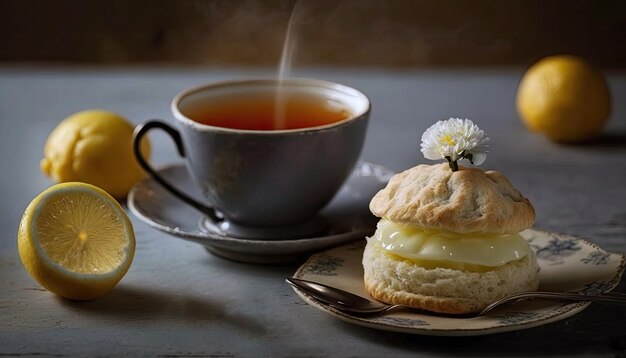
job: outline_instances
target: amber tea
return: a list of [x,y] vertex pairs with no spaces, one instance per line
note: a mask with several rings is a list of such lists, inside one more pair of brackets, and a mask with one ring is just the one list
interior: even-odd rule
[[255,94],[242,94],[226,96],[215,98],[187,110],[185,115],[195,121],[207,125],[219,127],[243,130],[274,130],[297,129],[321,126],[331,124],[346,119],[352,115],[344,104],[335,100],[310,94],[288,94],[278,98],[275,93],[260,93]]

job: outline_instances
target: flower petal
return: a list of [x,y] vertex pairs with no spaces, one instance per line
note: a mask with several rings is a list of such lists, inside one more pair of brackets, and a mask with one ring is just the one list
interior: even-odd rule
[[472,156],[473,165],[481,165],[486,160],[487,154],[484,152],[471,152]]

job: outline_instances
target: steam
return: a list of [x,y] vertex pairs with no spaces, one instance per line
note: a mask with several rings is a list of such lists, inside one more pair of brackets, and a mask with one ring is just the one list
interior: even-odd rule
[[290,77],[291,73],[292,59],[297,47],[297,42],[293,38],[295,20],[297,17],[301,2],[297,1],[292,10],[288,24],[283,47],[278,72],[278,83],[275,104],[275,109],[274,128],[278,130],[286,128],[286,120],[287,102],[288,94],[284,87],[284,81]]

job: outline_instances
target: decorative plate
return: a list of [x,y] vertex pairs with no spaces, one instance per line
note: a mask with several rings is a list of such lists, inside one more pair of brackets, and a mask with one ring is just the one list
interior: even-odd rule
[[[320,310],[353,324],[384,330],[426,335],[455,336],[483,335],[530,328],[565,319],[585,309],[591,303],[585,302],[570,303],[537,299],[499,307],[484,316],[471,318],[459,318],[404,311],[398,311],[375,317],[359,317],[342,312],[316,300],[295,288],[297,294],[307,303]],[[537,256],[540,269],[540,291],[580,291],[588,293],[609,291],[617,286],[626,263],[626,255],[607,252],[596,245],[582,239],[571,236],[534,230],[526,230],[522,234],[528,241]],[[312,256],[299,268],[294,277],[313,281],[336,287],[373,300],[364,289],[363,279],[362,256],[365,240],[360,240]]]

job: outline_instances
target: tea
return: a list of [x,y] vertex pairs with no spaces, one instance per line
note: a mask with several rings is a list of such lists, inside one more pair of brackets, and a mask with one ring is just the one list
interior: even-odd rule
[[207,125],[233,129],[250,130],[269,130],[296,129],[321,126],[334,123],[345,119],[351,116],[346,106],[335,100],[310,94],[288,94],[278,99],[275,93],[258,93],[256,94],[242,94],[226,96],[212,99],[186,111],[185,115],[195,121]]

